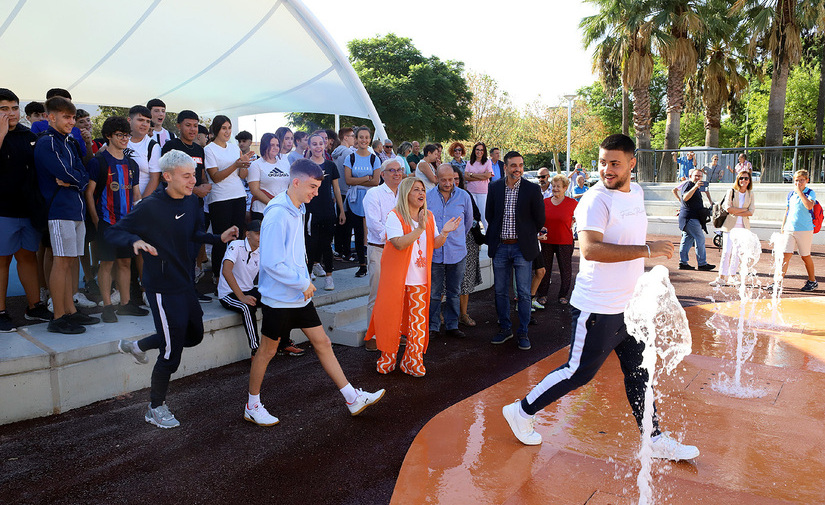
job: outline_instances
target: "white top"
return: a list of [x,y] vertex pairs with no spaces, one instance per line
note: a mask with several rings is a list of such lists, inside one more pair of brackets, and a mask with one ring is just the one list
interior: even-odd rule
[[171,139],[171,134],[164,128],[162,126],[160,131],[151,130],[149,134],[152,138],[158,142],[161,147],[168,141]]
[[[743,207],[747,193],[737,192],[738,194],[738,207],[741,208]],[[742,216],[737,216],[736,221],[734,228],[744,228],[743,220]]]
[[[412,245],[412,252],[406,278],[405,285],[426,285],[427,281],[427,265],[426,261],[427,241],[427,232],[421,234],[417,240]],[[393,211],[387,216],[386,223],[386,232],[387,240],[394,238],[404,236],[402,225],[397,215]],[[420,266],[416,265],[416,261],[419,256],[425,259],[424,266]],[[439,232],[433,220],[435,237]],[[415,221],[413,229],[418,227],[417,221]],[[391,244],[387,247],[394,247]]]
[[[436,184],[430,181],[427,177],[419,168],[421,165],[421,163],[427,163],[422,159],[416,166],[415,172],[415,176],[419,178],[423,181],[425,187],[425,191],[428,191],[436,186]],[[429,165],[431,169],[432,169],[432,165]],[[433,169],[433,173],[435,173],[435,169]]]
[[161,150],[159,145],[155,144],[152,149],[151,156],[149,156],[148,149],[149,144],[152,139],[148,134],[140,142],[136,143],[129,141],[127,148],[131,150],[130,155],[137,163],[140,171],[139,182],[139,190],[142,195],[150,179],[150,173],[160,173],[159,160],[161,156]]
[[218,285],[218,294],[219,298],[224,298],[233,292],[224,276],[223,267],[223,261],[230,260],[233,264],[233,269],[232,273],[241,291],[245,292],[250,290],[255,287],[254,280],[259,272],[260,252],[260,248],[252,251],[247,239],[231,241],[227,247],[221,266],[221,273]]
[[368,243],[379,244],[385,244],[387,235],[385,227],[388,215],[396,205],[397,201],[396,195],[385,183],[367,190],[364,200],[364,206],[367,229],[367,239]]
[[[204,165],[208,169],[217,167],[219,171],[225,169],[237,161],[241,154],[240,149],[236,144],[228,143],[224,149],[213,142],[204,147],[205,155]],[[210,194],[210,203],[247,197],[242,179],[238,175],[239,170],[235,169],[230,175],[220,182],[212,182],[212,188]]]
[[552,186],[550,187],[548,187],[548,189],[543,191],[542,193],[543,199],[551,198],[553,196],[552,191]]
[[[285,172],[278,166],[278,162],[274,163],[270,163],[261,158],[259,158],[250,165],[248,172],[247,182],[260,182],[260,188],[267,193],[273,198],[288,188],[290,180],[289,171]],[[266,206],[263,202],[256,200],[251,204],[251,211],[255,212],[262,213]]]
[[[645,211],[643,189],[636,183],[630,183],[630,193],[607,189],[600,181],[583,195],[576,208],[574,215],[579,232],[589,230],[603,233],[604,243],[624,245],[645,245],[648,220]],[[581,257],[579,269],[570,303],[583,312],[603,314],[618,314],[624,312],[626,306],[633,293],[637,280],[644,271],[644,258],[621,262],[607,263],[594,261]]]

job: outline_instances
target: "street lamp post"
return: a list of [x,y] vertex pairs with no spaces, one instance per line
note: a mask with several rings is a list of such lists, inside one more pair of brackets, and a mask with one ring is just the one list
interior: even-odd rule
[[571,129],[572,106],[572,102],[576,97],[578,95],[564,95],[564,97],[568,102],[568,109],[567,132],[567,146],[566,157],[567,171],[569,175],[571,168],[570,163]]

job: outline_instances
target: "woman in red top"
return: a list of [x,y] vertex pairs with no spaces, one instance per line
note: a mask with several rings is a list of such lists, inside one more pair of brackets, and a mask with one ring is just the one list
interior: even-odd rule
[[570,181],[562,175],[556,175],[551,180],[552,197],[544,199],[546,239],[540,241],[541,253],[544,259],[546,269],[546,273],[537,291],[539,304],[546,304],[553,264],[553,256],[557,257],[560,274],[560,287],[558,295],[559,302],[564,305],[569,304],[569,294],[571,289],[572,271],[571,262],[574,244],[572,228],[574,211],[577,205],[577,200],[564,196]]

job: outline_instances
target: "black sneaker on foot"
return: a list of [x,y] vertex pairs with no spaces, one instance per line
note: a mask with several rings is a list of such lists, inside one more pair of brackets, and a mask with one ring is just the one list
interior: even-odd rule
[[85,294],[96,297],[100,296],[100,290],[99,286],[95,280],[96,279],[92,279],[85,282]]
[[0,311],[0,333],[7,333],[14,332],[17,330],[16,326],[12,323],[12,319],[5,310]]
[[122,304],[117,307],[117,314],[127,316],[145,316],[149,314],[149,310],[143,308],[134,303],[130,300],[126,305]]
[[79,334],[86,331],[85,327],[73,322],[68,314],[64,314],[62,317],[52,320],[48,323],[47,332],[66,334]]
[[806,283],[801,289],[801,291],[805,292],[809,292],[814,290],[819,287],[818,286],[818,282],[816,281],[806,281]]
[[90,316],[82,313],[78,311],[70,315],[63,317],[68,317],[69,320],[75,324],[84,326],[97,324],[100,323],[100,319],[96,317]]
[[119,322],[116,313],[116,309],[114,305],[110,304],[104,306],[101,316],[101,320],[105,323],[114,323]]
[[358,270],[355,274],[355,277],[363,277],[367,275],[367,267],[362,265],[361,265]]
[[32,321],[38,321],[47,322],[53,320],[53,315],[51,311],[49,311],[45,303],[39,301],[35,306],[31,308],[27,308],[24,315],[25,319]]
[[715,265],[711,264],[703,264],[705,265],[701,265],[696,268],[700,271],[712,271],[715,267]]
[[462,330],[455,328],[457,329],[454,329],[446,330],[446,336],[456,338],[462,338],[466,337],[466,335]]
[[208,303],[212,302],[212,297],[208,295],[202,294],[198,294],[197,297],[199,302],[202,303]]
[[695,270],[695,267],[685,263],[679,263],[679,269],[682,270]]

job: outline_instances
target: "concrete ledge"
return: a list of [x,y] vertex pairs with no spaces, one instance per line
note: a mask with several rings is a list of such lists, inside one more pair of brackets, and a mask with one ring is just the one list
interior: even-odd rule
[[[149,315],[144,317],[120,317],[119,323],[91,325],[82,335],[64,335],[48,333],[45,323],[21,327],[18,332],[0,335],[0,424],[56,414],[95,402],[149,387],[156,351],[149,351],[150,364],[138,365],[130,357],[118,353],[117,342],[121,339],[136,340],[155,333],[153,318]],[[316,280],[317,292],[313,299],[323,324],[334,343],[352,346],[362,346],[368,322],[366,304],[369,291],[368,277],[354,278],[355,268],[333,272],[336,289],[331,292],[323,290],[322,279]],[[184,352],[181,364],[174,379],[250,358],[250,354],[240,315],[226,310],[216,300],[203,306],[204,338],[201,344]],[[492,287],[492,264],[483,245],[480,256],[483,283],[476,290]],[[301,330],[293,330],[292,337],[298,343],[307,341]]]

